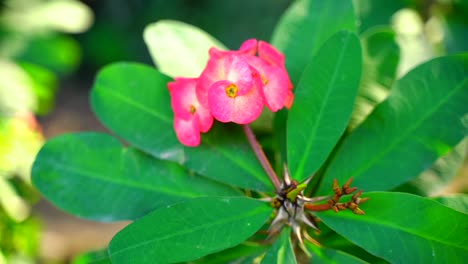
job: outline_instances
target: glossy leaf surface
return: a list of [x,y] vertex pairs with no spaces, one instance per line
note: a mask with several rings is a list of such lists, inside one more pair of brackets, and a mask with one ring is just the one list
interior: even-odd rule
[[221,43],[204,31],[196,27],[179,21],[165,20],[161,20],[146,27],[144,33],[144,39],[155,64],[161,72],[170,76],[194,77],[198,77],[208,61],[208,52],[209,48],[214,47],[221,49],[227,49]]
[[255,233],[265,222],[271,213],[271,207],[264,202],[243,197],[231,198],[216,198],[205,197],[186,201],[156,210],[131,224],[114,236],[109,246],[109,250],[112,263],[172,263],[193,260],[208,254],[237,245]]
[[466,55],[441,57],[421,65],[396,82],[389,97],[377,107],[367,119],[346,138],[337,153],[335,158],[326,173],[320,189],[320,193],[327,193],[334,178],[343,184],[350,176],[354,178],[353,185],[367,191],[391,189],[415,177],[421,172],[426,169],[439,157],[448,152],[467,135],[468,101],[468,60]]
[[356,22],[352,3],[351,1],[329,0],[299,0],[294,2],[285,12],[278,23],[273,33],[272,40],[272,44],[285,54],[285,62],[287,70],[293,84],[297,84],[305,67],[310,61],[322,44],[335,33],[342,30],[356,31]]
[[132,63],[117,63],[103,69],[98,75],[91,94],[91,101],[92,107],[97,116],[109,129],[132,145],[158,158],[175,161],[202,175],[234,185],[245,188],[266,191],[272,190],[267,177],[253,154],[241,129],[237,126],[221,125],[215,125],[208,134],[202,134],[202,144],[195,148],[186,148],[180,144],[175,135],[172,121],[173,117],[169,94],[166,85],[170,78],[149,67]]
[[465,233],[468,228],[468,215],[456,211],[428,199],[413,195],[400,193],[373,192],[375,193],[365,193],[362,197],[370,197],[369,201],[358,206],[365,211],[365,215],[357,215],[348,210],[337,213],[330,211],[317,213],[318,217],[327,225],[338,233],[369,252],[392,263],[463,263],[468,257],[468,238]]
[[359,40],[354,33],[343,31],[336,34],[326,42],[318,52],[316,57],[312,58],[311,63],[307,66],[295,92],[295,100],[288,115],[287,128],[287,152],[290,171],[295,179],[302,180],[316,171],[323,163],[335,145],[347,126],[359,85],[361,73],[361,53]]
[[45,144],[36,158],[32,172],[32,181],[42,194],[58,207],[77,216],[90,219],[106,221],[129,219],[135,219],[144,215],[153,209],[180,201],[189,198],[204,196],[234,196],[242,194],[227,186],[199,176],[190,174],[180,166],[172,162],[159,160],[131,148],[123,148],[117,140],[105,134],[91,133],[65,135],[51,139]]

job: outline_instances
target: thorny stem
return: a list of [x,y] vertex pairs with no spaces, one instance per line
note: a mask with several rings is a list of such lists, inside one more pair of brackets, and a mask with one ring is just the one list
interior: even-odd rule
[[280,181],[278,177],[272,168],[271,165],[262,149],[257,140],[252,130],[249,125],[245,124],[246,125],[242,125],[243,130],[249,143],[262,167],[268,176],[271,182],[275,188],[276,192],[279,192],[281,188],[280,185]]

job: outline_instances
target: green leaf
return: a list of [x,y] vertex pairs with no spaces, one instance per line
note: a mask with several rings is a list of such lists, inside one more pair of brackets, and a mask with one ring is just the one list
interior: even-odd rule
[[361,82],[353,109],[353,111],[350,122],[350,128],[354,128],[366,118],[371,113],[375,106],[384,100],[388,95],[391,87],[396,77],[396,72],[399,60],[399,48],[396,42],[394,33],[390,28],[382,27],[377,27],[367,31],[362,34],[361,39],[363,50],[363,66]]
[[93,251],[82,254],[76,257],[72,260],[71,264],[111,264],[110,258],[109,258],[108,254],[107,249],[102,249],[104,250]]
[[128,219],[135,219],[144,215],[153,209],[180,201],[189,198],[204,196],[230,196],[241,195],[238,191],[218,183],[189,173],[177,164],[167,161],[158,160],[131,148],[123,148],[117,140],[105,134],[90,133],[64,135],[50,140],[45,144],[37,156],[32,171],[32,181],[42,194],[58,207],[74,215],[90,219],[105,221]]
[[371,253],[393,263],[463,263],[468,257],[468,239],[466,235],[468,228],[468,216],[444,206],[436,202],[414,195],[398,193],[373,192],[375,193],[365,193],[362,197],[370,197],[369,201],[358,206],[365,211],[365,215],[357,215],[348,210],[337,213],[330,211],[317,213],[318,217],[328,226],[354,243]]
[[449,152],[467,133],[468,104],[468,78],[467,55],[458,55],[438,58],[421,65],[396,82],[389,97],[377,107],[368,118],[345,139],[324,177],[319,193],[327,193],[335,177],[341,184],[350,177],[354,178],[353,185],[367,191],[391,189],[416,176],[428,167],[439,157]]
[[200,75],[208,60],[208,52],[209,48],[214,47],[224,50],[227,48],[217,40],[202,30],[196,27],[179,21],[165,20],[161,20],[146,27],[144,33],[144,39],[155,64],[161,72],[170,76],[197,77]]
[[465,159],[467,152],[468,142],[468,138],[466,138],[447,154],[441,157],[428,169],[423,172],[416,178],[394,189],[394,191],[403,192],[408,192],[422,196],[432,196],[439,192],[451,182],[457,174]]
[[110,257],[113,263],[169,263],[193,260],[208,254],[216,252],[226,248],[232,247],[240,243],[256,232],[265,222],[271,213],[271,208],[264,202],[244,197],[226,198],[208,197],[188,200],[180,203],[156,210],[131,224],[114,236],[109,246]]
[[278,23],[273,33],[271,44],[284,53],[286,68],[293,84],[297,84],[305,67],[325,41],[335,33],[342,30],[356,31],[356,22],[352,3],[351,1],[329,0],[298,0],[293,3],[285,12]]
[[327,248],[319,247],[310,243],[306,243],[307,248],[312,251],[312,255],[310,259],[310,263],[317,264],[338,264],[342,263],[351,264],[364,264],[369,262],[367,262],[347,253],[338,250]]
[[343,31],[336,34],[326,42],[305,70],[296,90],[294,102],[288,115],[287,128],[288,164],[294,179],[301,180],[312,174],[322,165],[344,131],[349,120],[359,84],[361,73],[361,53],[359,40],[354,33]]
[[186,148],[177,141],[172,122],[173,117],[169,94],[165,85],[170,79],[152,68],[138,64],[122,63],[117,63],[103,69],[98,75],[91,94],[91,105],[98,118],[112,131],[134,146],[160,159],[176,161],[190,169],[207,177],[211,178],[244,188],[264,191],[268,191],[272,189],[267,177],[251,149],[240,127],[226,124],[221,125],[217,124],[206,134],[202,134],[202,144],[194,148]]
[[468,195],[466,194],[452,194],[454,195],[443,196],[431,198],[431,199],[440,203],[448,207],[458,211],[465,214],[468,214]]
[[284,228],[281,233],[279,238],[277,240],[267,252],[261,262],[263,264],[268,264],[272,263],[281,264],[296,264],[297,262],[294,252],[290,237],[291,232],[290,228]]

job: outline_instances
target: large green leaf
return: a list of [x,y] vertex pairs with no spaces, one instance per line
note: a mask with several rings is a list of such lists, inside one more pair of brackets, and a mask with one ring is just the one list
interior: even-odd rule
[[296,264],[297,262],[291,241],[291,237],[290,236],[291,232],[290,228],[284,228],[281,233],[278,239],[266,253],[261,262],[261,264],[274,264],[272,263],[281,264]]
[[399,60],[399,48],[396,42],[394,33],[390,28],[384,27],[377,27],[367,31],[362,34],[361,39],[363,50],[363,65],[361,81],[350,122],[350,128],[354,128],[366,118],[372,111],[376,105],[382,101],[388,96],[390,88],[395,80],[396,76],[396,72]]
[[310,259],[310,263],[317,264],[338,264],[342,263],[351,264],[362,264],[369,263],[345,252],[329,248],[319,247],[310,243],[306,243],[307,248],[313,252]]
[[366,191],[391,189],[414,177],[427,168],[439,157],[449,152],[467,134],[468,106],[468,79],[467,54],[455,56],[441,57],[421,65],[396,82],[389,97],[385,101],[378,105],[369,117],[345,139],[326,173],[320,189],[320,193],[327,193],[334,177],[341,183],[351,176],[355,179],[353,184]]
[[327,40],[335,33],[341,30],[345,30],[356,31],[356,22],[353,7],[351,1],[331,0],[297,0],[288,8],[281,18],[273,33],[272,40],[272,44],[277,48],[284,53],[286,67],[293,84],[297,83],[304,69],[316,52],[322,45]]
[[103,69],[98,75],[91,94],[91,102],[93,110],[101,121],[116,134],[134,146],[158,158],[176,161],[197,172],[211,178],[244,188],[265,191],[272,190],[267,177],[249,146],[240,127],[235,126],[215,124],[209,133],[202,135],[202,144],[194,148],[186,148],[181,145],[176,138],[172,122],[173,116],[170,103],[170,97],[165,84],[170,80],[154,69],[140,64],[116,63]]
[[295,92],[295,100],[288,115],[287,128],[287,147],[288,163],[294,179],[301,180],[315,172],[326,159],[345,129],[351,115],[352,109],[359,85],[361,73],[361,53],[359,40],[354,33],[343,31],[336,34],[326,42],[306,68]]
[[351,241],[373,254],[393,263],[464,263],[468,257],[468,215],[463,214],[428,199],[413,195],[401,193],[393,193],[375,192],[362,195],[371,199],[367,202],[359,206],[365,211],[365,215],[356,215],[348,210],[337,213],[330,211],[317,213],[318,217],[328,226]]
[[191,175],[177,164],[167,161],[158,160],[131,148],[123,148],[117,140],[105,134],[91,133],[65,135],[49,140],[43,147],[37,156],[32,171],[32,179],[34,184],[44,196],[61,209],[80,217],[104,221],[128,219],[136,219],[156,208],[170,204],[189,198],[204,196],[230,196],[241,195],[239,192],[227,186],[199,176]]
[[271,208],[264,202],[243,197],[231,198],[211,198],[207,197],[190,200],[156,210],[131,224],[114,236],[109,246],[109,250],[112,263],[169,263],[187,261],[237,245],[257,231],[265,222],[271,213]]
[[198,77],[203,70],[208,60],[208,49],[215,46],[219,49],[226,49],[224,45],[202,30],[194,26],[179,21],[163,20],[149,25],[145,28],[144,35],[145,42],[149,50],[154,62],[160,71],[170,76]]

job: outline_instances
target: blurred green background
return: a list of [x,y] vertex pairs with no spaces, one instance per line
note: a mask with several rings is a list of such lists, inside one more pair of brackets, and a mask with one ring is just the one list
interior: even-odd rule
[[[245,39],[254,38],[268,41],[279,18],[293,0],[176,0],[172,1],[154,0],[83,0],[5,0],[0,3],[0,263],[69,263],[79,252],[102,248],[125,223],[101,224],[77,219],[60,212],[43,200],[30,184],[29,171],[35,155],[45,139],[67,132],[86,130],[105,130],[92,114],[88,102],[88,93],[96,73],[101,67],[116,61],[134,61],[153,65],[142,36],[146,24],[163,19],[179,20],[199,27],[214,36],[231,49],[236,49]],[[354,0],[356,12],[360,19],[360,31],[363,35],[377,26],[386,27],[395,32],[400,49],[400,64],[396,73],[400,76],[414,66],[435,56],[468,50],[468,0]],[[443,187],[435,189],[433,195],[444,192],[466,192],[468,184],[466,170],[458,170],[460,164],[455,164],[452,171],[459,176],[443,181]],[[462,160],[467,153],[464,144],[459,151]]]

